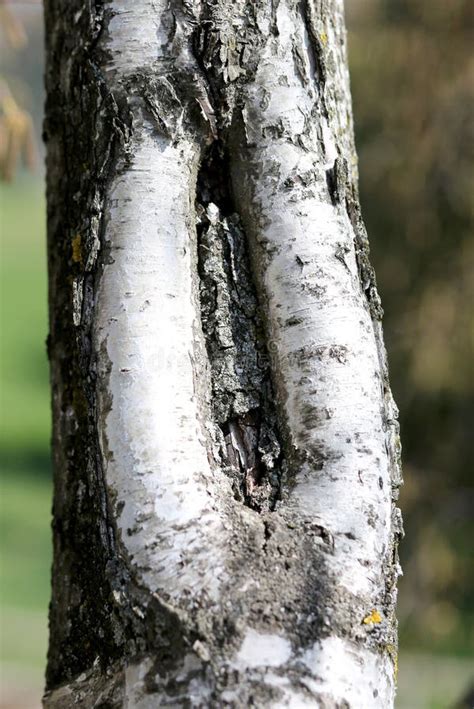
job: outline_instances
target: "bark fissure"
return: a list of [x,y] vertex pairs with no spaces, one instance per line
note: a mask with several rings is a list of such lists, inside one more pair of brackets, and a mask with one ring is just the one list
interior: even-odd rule
[[270,360],[261,312],[252,275],[246,237],[239,219],[233,208],[228,162],[223,146],[216,143],[208,150],[198,173],[196,201],[201,318],[211,373],[212,389],[211,406],[217,426],[214,430],[220,456],[219,467],[232,478],[235,498],[257,511],[273,511],[280,496],[281,476],[284,465],[271,379]]

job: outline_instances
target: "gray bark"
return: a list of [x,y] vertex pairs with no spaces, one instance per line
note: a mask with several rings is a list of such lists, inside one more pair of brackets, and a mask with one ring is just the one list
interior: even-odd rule
[[397,412],[390,391],[381,326],[381,309],[359,207],[342,1],[334,0],[228,1],[149,0],[94,2],[47,0],[45,7],[47,50],[45,139],[47,143],[51,377],[53,397],[54,511],[54,555],[46,707],[386,707],[393,706],[397,647],[395,608],[401,521],[396,504],[400,475]]

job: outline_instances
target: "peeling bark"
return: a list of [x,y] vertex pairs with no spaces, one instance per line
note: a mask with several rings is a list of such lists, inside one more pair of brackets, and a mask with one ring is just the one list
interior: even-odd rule
[[181,707],[388,707],[393,706],[397,647],[395,610],[398,542],[402,529],[396,502],[400,476],[397,412],[390,392],[380,319],[382,313],[358,201],[342,0],[198,2],[155,0],[91,2],[49,0],[45,4],[47,55],[48,230],[50,286],[50,350],[54,421],[53,442],[55,472],[53,589],[45,706]]

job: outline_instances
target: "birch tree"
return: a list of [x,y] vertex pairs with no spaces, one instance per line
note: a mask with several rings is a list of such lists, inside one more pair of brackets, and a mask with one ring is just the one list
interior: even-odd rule
[[393,706],[397,647],[395,610],[398,540],[402,529],[395,499],[400,481],[397,412],[390,392],[381,327],[381,308],[359,206],[342,0],[46,0],[45,9],[47,45],[45,140],[47,144],[51,370],[54,418],[54,562],[45,707],[316,707],[387,708]]

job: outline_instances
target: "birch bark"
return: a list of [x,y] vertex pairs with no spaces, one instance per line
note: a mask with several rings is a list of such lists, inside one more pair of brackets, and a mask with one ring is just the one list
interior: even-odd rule
[[83,706],[138,707],[392,707],[396,670],[396,590],[398,540],[402,530],[396,502],[400,481],[397,413],[389,387],[381,326],[381,310],[358,201],[342,0],[228,1],[146,0],[46,1],[47,62],[48,229],[50,286],[50,351],[54,422],[53,447],[55,468],[53,589],[45,707]]

